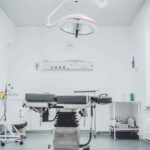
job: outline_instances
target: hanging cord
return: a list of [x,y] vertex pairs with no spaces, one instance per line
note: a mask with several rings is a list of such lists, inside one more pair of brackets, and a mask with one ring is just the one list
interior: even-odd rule
[[7,113],[6,115],[7,111],[7,94],[8,90],[7,92],[8,85],[6,84],[5,90],[4,101],[4,121],[6,121],[7,117]]
[[52,120],[48,120],[48,122],[52,122],[56,120],[57,116],[57,112],[55,116]]
[[55,117],[53,118],[54,119],[48,120],[48,122],[52,122],[56,120],[57,116],[57,113],[60,111],[57,111]]
[[93,104],[91,107],[91,126],[89,135],[89,139],[87,143],[83,144],[81,144],[79,145],[80,149],[81,147],[85,147],[85,146],[89,145],[90,141],[91,143],[92,137],[92,133],[93,119]]
[[4,121],[6,121],[6,115],[7,107],[6,103],[7,97],[7,86],[6,84],[5,93],[2,99],[3,107],[4,109],[2,117],[1,116],[0,120],[1,122],[4,118]]
[[5,104],[3,100],[2,99],[3,109],[4,109],[3,114],[0,119],[0,123],[2,121],[5,116],[6,111],[5,108]]
[[85,146],[89,145],[90,141],[91,143],[92,135],[92,130],[90,128],[90,133],[88,142],[85,144],[81,144],[79,145],[80,149],[81,147],[85,147]]

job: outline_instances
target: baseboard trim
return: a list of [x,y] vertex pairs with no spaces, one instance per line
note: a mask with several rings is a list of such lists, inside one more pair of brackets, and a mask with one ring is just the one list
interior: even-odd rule
[[[52,130],[27,130],[26,133],[49,133],[47,132],[52,133]],[[104,134],[110,134],[110,131],[97,131],[96,133],[97,135]],[[81,130],[80,132],[84,134],[85,132],[85,134],[90,132],[90,130]],[[94,132],[94,131],[93,130],[93,132]]]
[[111,132],[109,131],[98,131],[97,134],[111,134]]
[[149,144],[150,144],[150,140],[148,139],[141,138],[141,140]]

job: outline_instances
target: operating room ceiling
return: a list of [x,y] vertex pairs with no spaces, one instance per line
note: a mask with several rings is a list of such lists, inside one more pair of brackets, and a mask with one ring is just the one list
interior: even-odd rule
[[[65,16],[66,15],[73,13],[83,13],[88,16],[92,18],[96,21],[98,25],[103,26],[125,26],[130,25],[143,5],[145,1],[146,0],[108,0],[108,4],[105,9],[100,9],[89,0],[80,0],[79,3],[74,3],[74,0],[70,0],[69,2],[65,4],[53,18],[53,19],[57,19]],[[62,0],[0,0],[0,6],[12,21],[18,26],[42,26],[46,24],[47,18],[49,14]]]

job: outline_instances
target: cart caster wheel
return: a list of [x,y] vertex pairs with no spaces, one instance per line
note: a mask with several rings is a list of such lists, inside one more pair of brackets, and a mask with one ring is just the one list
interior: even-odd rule
[[1,145],[3,148],[5,145],[5,143],[2,142]]
[[23,145],[23,141],[22,142],[21,140],[20,145]]
[[51,145],[48,145],[48,149],[52,148],[51,147]]
[[15,143],[18,143],[18,141],[15,141]]

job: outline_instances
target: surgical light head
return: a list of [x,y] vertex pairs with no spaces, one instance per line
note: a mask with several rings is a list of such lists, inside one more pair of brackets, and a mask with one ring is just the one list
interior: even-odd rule
[[94,33],[96,29],[96,22],[90,18],[82,14],[73,14],[68,16],[67,16],[63,18],[62,23],[60,25],[60,29],[65,32],[71,34],[75,35],[76,39],[79,35],[88,35]]
[[[47,23],[47,27],[52,27],[59,26],[61,30],[67,33],[75,35],[76,39],[79,35],[88,35],[94,33],[96,28],[96,22],[83,14],[73,14],[57,20],[53,22],[51,21],[52,17],[56,14],[59,9],[61,9],[66,2],[70,0],[65,0],[63,1],[49,14]],[[91,0],[93,3],[101,9],[105,7],[107,4],[107,0]],[[80,1],[78,0],[74,0],[75,3],[77,3]]]

